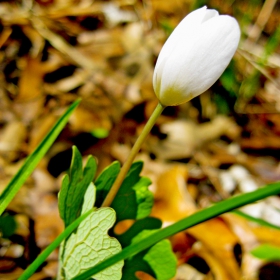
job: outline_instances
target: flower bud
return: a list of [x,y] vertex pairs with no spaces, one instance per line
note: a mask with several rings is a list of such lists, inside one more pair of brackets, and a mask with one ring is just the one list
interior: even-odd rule
[[202,93],[212,86],[225,70],[233,56],[237,48],[240,37],[240,30],[237,21],[232,17],[225,15],[221,15],[215,10],[210,10],[205,6],[194,11],[185,17],[174,30],[164,45],[159,55],[155,68],[153,79],[153,86],[157,97],[162,105],[167,106],[179,105],[188,101]]

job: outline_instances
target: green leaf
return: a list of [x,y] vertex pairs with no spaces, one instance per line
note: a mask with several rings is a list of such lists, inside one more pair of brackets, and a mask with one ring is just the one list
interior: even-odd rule
[[151,268],[153,270],[156,277],[155,278],[159,280],[168,280],[175,276],[176,272],[177,262],[177,260],[173,252],[172,247],[169,240],[166,239],[161,241],[152,247],[145,255],[143,259],[143,260],[147,262]]
[[120,171],[120,164],[117,160],[110,165],[106,168],[103,171],[98,177],[95,181],[96,191],[96,201],[95,205],[96,207],[100,207],[110,189],[114,182],[117,176]]
[[[117,215],[117,221],[120,221],[128,219],[136,219],[135,223],[124,233],[121,235],[115,235],[123,247],[129,245],[134,237],[146,229],[157,229],[161,227],[161,221],[154,218],[146,217],[150,214],[153,203],[153,194],[148,189],[148,187],[151,183],[150,179],[140,176],[143,166],[143,162],[137,162],[133,163],[112,204],[112,206],[115,210]],[[164,274],[169,275],[167,271],[173,271],[168,267],[163,267],[159,266],[153,269],[151,267],[148,262],[143,259],[149,254],[145,251],[135,256],[131,259],[126,261],[123,272],[123,279],[137,279],[135,275],[135,271],[143,271],[153,276],[157,276],[161,275],[159,271],[162,270]],[[100,194],[102,192],[102,197],[105,197],[111,186],[115,180],[120,169],[119,163],[115,163],[108,167],[98,178],[95,183]],[[169,258],[171,255],[172,261],[174,258],[172,250],[166,255],[172,267],[173,263]],[[171,268],[175,269],[176,265]]]
[[13,216],[10,215],[6,213],[2,216],[0,216],[0,236],[4,238],[7,238],[11,236],[15,231],[17,227],[17,224]]
[[[153,195],[151,191],[149,191],[148,187],[151,183],[150,179],[144,177],[140,177],[140,173],[143,167],[143,162],[139,161],[133,163],[114,200],[112,204],[112,208],[115,209],[117,216],[117,221],[121,221],[127,219],[141,219],[146,217],[150,214],[153,203]],[[97,193],[97,198],[95,206],[99,207],[102,203],[110,189],[120,171],[120,166],[119,162],[114,162],[101,173],[95,182]]]
[[[172,247],[169,240],[163,240],[153,246],[148,250],[142,252],[133,257],[125,262],[125,265],[123,271],[123,279],[137,280],[138,278],[135,277],[135,273],[138,271],[142,271],[147,273],[154,277],[158,280],[168,280],[175,276],[177,264],[177,260],[172,250]],[[137,242],[152,235],[152,234],[158,230],[145,230],[140,233],[133,239],[132,244]]]
[[252,250],[251,253],[252,255],[260,259],[263,259],[269,261],[279,261],[280,259],[280,247],[275,246],[267,244],[263,244]]
[[142,252],[125,261],[125,265],[123,269],[123,274],[122,279],[137,280],[139,280],[138,279],[135,274],[136,272],[141,271],[145,272],[152,276],[155,276],[154,272],[148,264],[147,262],[143,261],[143,257],[144,257],[147,251],[148,250],[146,250]]
[[34,151],[33,153],[29,155],[25,162],[10,182],[2,193],[0,197],[0,216],[12,200],[28,177],[29,177],[39,162],[53,143],[68,121],[68,120],[74,109],[79,105],[80,101],[79,99],[72,104],[60,118],[51,130],[39,145]]
[[95,137],[99,139],[102,139],[108,137],[109,133],[110,132],[106,129],[102,128],[96,128],[95,130],[91,131],[91,134]]
[[90,276],[95,274],[113,265],[121,260],[127,259],[143,251],[152,246],[160,241],[181,231],[223,214],[232,210],[257,201],[265,198],[269,196],[279,194],[280,192],[280,182],[276,182],[268,185],[255,191],[235,196],[215,204],[209,207],[199,211],[165,228],[159,230],[154,233],[146,238],[138,242],[134,243],[129,246],[125,248],[120,252],[113,256],[99,263],[73,279],[74,280],[81,280],[86,279]]
[[[115,211],[111,208],[104,207],[96,210],[88,216],[85,220],[81,222],[75,233],[72,233],[70,237],[65,242],[61,244],[60,255],[60,264],[61,268],[60,275],[60,279],[71,279],[103,260],[121,251],[121,247],[117,239],[108,236],[107,231],[114,225],[116,218]],[[123,264],[123,260],[97,274],[88,276],[101,280],[116,280],[121,279],[121,272]],[[82,209],[82,214],[85,213],[92,208],[95,200],[95,186],[91,183],[86,192],[84,198],[84,203]]]
[[83,172],[82,163],[82,157],[77,148],[74,145],[72,149],[73,150],[72,159],[69,175],[65,175],[62,181],[62,186],[59,195],[58,205],[59,209],[60,215],[64,222],[66,227],[74,221],[80,214],[83,203],[84,195],[90,183],[93,179],[97,168],[96,162],[92,156],[89,156]]
[[148,229],[152,230],[153,229],[157,229],[161,228],[162,224],[161,220],[151,217],[146,217],[146,218],[139,220],[135,221],[135,222],[127,231],[120,235],[115,234],[115,235],[120,243],[121,243],[122,247],[126,247],[126,246],[130,245],[131,242],[133,238],[143,230],[148,230]]
[[139,161],[133,163],[115,198],[112,204],[112,208],[114,208],[117,214],[117,221],[120,221],[128,219],[139,219],[147,217],[150,213],[153,205],[153,195],[151,191],[149,191],[148,187],[151,183],[150,179],[144,177],[140,177],[140,173],[143,167],[143,162]]

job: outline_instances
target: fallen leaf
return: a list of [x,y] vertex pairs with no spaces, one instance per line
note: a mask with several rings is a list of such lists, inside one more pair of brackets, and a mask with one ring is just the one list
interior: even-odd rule
[[43,81],[42,79],[45,73],[45,68],[44,70],[43,63],[37,58],[32,58],[28,57],[24,62],[25,65],[22,70],[18,84],[19,89],[18,94],[15,99],[15,101],[20,102],[27,102],[36,98],[40,97],[42,94],[42,85]]
[[16,160],[23,149],[23,146],[27,133],[25,125],[21,122],[17,121],[13,121],[6,125],[2,132],[0,136],[0,152],[2,156],[3,157],[9,162]]
[[176,120],[171,123],[166,123],[161,126],[161,132],[167,134],[167,138],[161,141],[155,145],[151,147],[152,152],[156,154],[159,159],[175,159],[188,158],[199,148],[212,140],[220,138],[222,135],[226,135],[230,138],[235,138],[239,135],[240,131],[239,127],[235,123],[231,118],[223,116],[218,116],[210,122],[201,124],[200,125],[190,120]]

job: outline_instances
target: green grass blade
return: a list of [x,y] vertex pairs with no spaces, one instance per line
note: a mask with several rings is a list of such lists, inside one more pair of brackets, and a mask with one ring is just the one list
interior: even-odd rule
[[280,227],[278,226],[265,221],[265,220],[258,218],[253,217],[241,211],[237,210],[233,210],[232,213],[236,214],[248,220],[256,223],[262,226],[263,226],[275,229],[280,230]]
[[33,153],[28,156],[25,162],[14,177],[12,179],[2,193],[0,197],[0,215],[2,214],[8,205],[17,193],[22,185],[31,174],[39,162],[53,143],[66,124],[73,110],[77,107],[80,102],[80,99],[74,102],[60,118],[51,130],[34,151]]
[[95,275],[97,273],[121,260],[126,259],[150,247],[160,241],[181,231],[186,229],[218,216],[224,213],[243,206],[257,201],[272,195],[280,194],[280,182],[276,182],[268,185],[253,192],[247,193],[230,198],[220,202],[212,206],[197,212],[190,216],[179,221],[172,225],[160,230],[146,238],[125,248],[119,253],[103,261],[97,265],[78,276],[71,280],[79,280],[88,279],[91,275]]
[[42,264],[51,253],[59,246],[61,242],[69,236],[79,225],[79,224],[93,212],[93,209],[92,209],[81,216],[68,226],[51,244],[41,253],[40,254],[34,261],[23,273],[18,279],[19,280],[26,280],[30,278],[33,274]]

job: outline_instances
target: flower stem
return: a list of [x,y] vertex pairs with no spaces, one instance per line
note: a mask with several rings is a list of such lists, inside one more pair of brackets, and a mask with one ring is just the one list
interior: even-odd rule
[[146,139],[148,135],[155,123],[158,118],[161,114],[165,107],[160,103],[158,103],[158,104],[154,111],[149,119],[140,135],[134,145],[126,161],[120,171],[113,185],[107,195],[101,207],[105,207],[110,206],[114,199],[123,181],[133,162],[143,143]]

